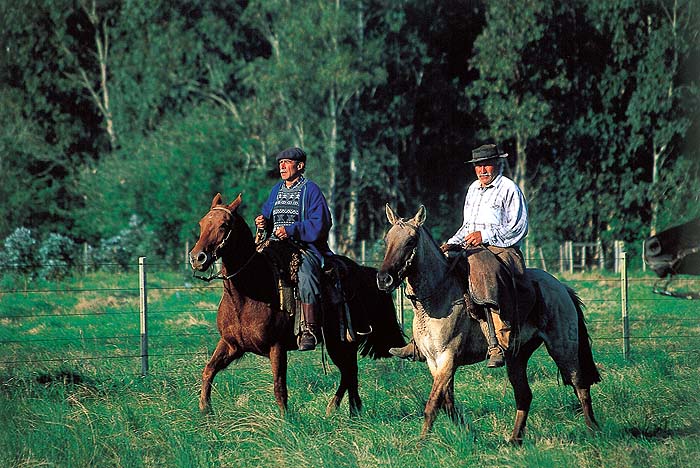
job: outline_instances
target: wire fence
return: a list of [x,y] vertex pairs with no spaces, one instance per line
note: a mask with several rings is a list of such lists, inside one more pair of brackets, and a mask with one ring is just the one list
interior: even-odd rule
[[[74,278],[62,283],[46,283],[44,288],[36,282],[7,281],[3,278],[0,289],[0,367],[8,369],[17,366],[34,366],[81,362],[95,365],[99,362],[125,361],[130,369],[138,370],[138,360],[144,361],[143,293],[147,298],[147,358],[157,359],[160,365],[186,358],[206,362],[220,337],[216,328],[217,305],[221,295],[221,282],[206,283],[197,281],[180,265],[148,263],[148,277],[146,285],[140,283],[137,269],[111,274],[91,274]],[[587,324],[597,357],[664,352],[673,353],[700,353],[699,301],[653,294],[659,279],[640,272],[630,278],[599,271],[591,273],[563,274],[558,278],[578,292],[586,306]],[[406,332],[410,334],[410,325],[402,321],[412,313],[402,287],[394,295],[398,316]],[[700,277],[684,277],[676,280],[676,287],[689,291],[700,291]]]

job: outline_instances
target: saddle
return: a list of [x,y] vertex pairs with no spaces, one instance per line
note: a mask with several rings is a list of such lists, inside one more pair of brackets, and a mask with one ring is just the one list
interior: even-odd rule
[[[486,248],[476,248],[463,250],[458,253],[454,270],[463,283],[463,287],[472,303],[482,307],[487,307],[500,315],[502,319],[515,325],[523,323],[528,319],[537,299],[537,291],[535,285],[524,275],[514,275],[510,272],[510,268],[502,262]],[[471,315],[484,314],[483,310],[479,311],[474,308],[470,308]],[[485,318],[480,316],[474,316],[478,319]],[[456,254],[451,251],[451,258]]]
[[[357,336],[368,334],[371,330],[364,308],[360,307],[349,307],[358,293],[358,287],[352,276],[357,273],[358,265],[348,258],[340,255],[332,255],[324,258],[321,281],[322,297],[321,313],[335,313],[341,340],[351,342],[357,340]],[[301,247],[291,242],[278,241],[267,239],[256,246],[257,251],[264,255],[273,269],[279,294],[279,302],[280,310],[295,318],[294,330],[296,334],[300,333],[302,317],[298,291],[298,274],[302,259],[302,251]]]
[[287,313],[291,316],[298,315],[301,309],[297,307],[296,290],[298,282],[298,273],[301,262],[301,250],[289,242],[281,242],[268,239],[256,246],[256,250],[260,253],[264,255],[273,270],[279,294],[279,305],[281,310]]

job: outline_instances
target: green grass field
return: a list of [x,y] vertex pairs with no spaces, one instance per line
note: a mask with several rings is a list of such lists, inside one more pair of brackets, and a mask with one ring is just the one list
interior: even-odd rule
[[[249,354],[216,377],[212,398],[214,414],[202,417],[197,410],[200,373],[216,343],[215,312],[222,284],[198,285],[187,274],[155,271],[149,274],[149,323],[150,373],[142,378],[139,353],[138,275],[96,273],[59,283],[31,282],[4,277],[0,286],[0,467],[58,466],[177,467],[448,467],[471,466],[504,467],[692,467],[700,457],[700,346],[700,302],[654,295],[650,290],[654,277],[641,273],[630,278],[631,354],[623,359],[619,280],[614,275],[579,275],[562,278],[584,298],[593,351],[604,381],[592,388],[593,403],[602,430],[593,434],[586,429],[571,388],[562,386],[553,363],[541,348],[530,361],[529,374],[534,396],[525,442],[521,448],[506,443],[514,417],[514,403],[504,369],[488,370],[481,364],[458,369],[454,393],[465,423],[457,425],[441,414],[427,440],[419,440],[423,409],[433,380],[424,364],[390,360],[360,359],[360,389],[365,407],[362,416],[350,419],[346,400],[339,412],[327,417],[324,410],[340,378],[332,364],[324,371],[321,351],[289,353],[290,412],[281,418],[273,396],[269,362]],[[687,287],[700,289],[697,279],[689,278]],[[405,310],[406,330],[410,334],[410,310]]]

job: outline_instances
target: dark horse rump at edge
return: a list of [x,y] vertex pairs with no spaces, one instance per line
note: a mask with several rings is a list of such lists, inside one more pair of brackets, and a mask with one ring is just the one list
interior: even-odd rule
[[[223,293],[217,313],[217,325],[221,337],[203,372],[199,405],[201,412],[211,411],[211,385],[216,374],[248,352],[268,357],[271,363],[275,398],[282,412],[287,410],[287,351],[294,348],[293,333],[294,317],[280,310],[278,289],[273,268],[265,256],[256,251],[251,231],[237,211],[242,201],[240,194],[230,205],[223,204],[221,195],[217,194],[212,201],[210,211],[199,221],[200,237],[190,253],[190,262],[194,270],[205,271],[219,258],[222,262],[220,275],[223,280]],[[390,295],[378,290],[375,284],[376,269],[360,266],[352,262],[351,275],[357,287],[354,299],[347,301],[350,308],[362,307],[373,332],[351,343],[341,339],[337,313],[325,313],[322,325],[328,355],[341,373],[339,388],[328,404],[327,411],[337,409],[345,393],[348,393],[350,413],[357,414],[361,409],[362,403],[359,395],[357,353],[361,346],[362,354],[376,358],[389,356],[388,348],[405,344]]]

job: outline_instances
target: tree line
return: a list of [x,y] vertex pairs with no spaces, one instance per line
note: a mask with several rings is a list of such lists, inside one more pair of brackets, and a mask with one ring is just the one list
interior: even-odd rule
[[301,146],[309,153],[308,175],[323,188],[335,219],[331,242],[339,252],[357,253],[360,241],[377,242],[386,230],[385,202],[407,215],[425,204],[434,237],[444,240],[460,226],[463,196],[474,172],[465,163],[472,148],[493,140],[509,153],[510,176],[522,187],[528,199],[531,216],[530,240],[540,247],[554,246],[563,240],[586,241],[621,239],[633,245],[653,232],[700,216],[699,38],[698,6],[691,0],[541,0],[515,1],[347,0],[174,0],[18,0],[5,2],[0,20],[0,192],[5,214],[0,221],[0,239],[22,226],[43,234],[54,233],[94,245],[119,233],[137,215],[152,241],[148,254],[180,259],[185,243],[197,239],[197,223],[218,191],[228,200],[243,192],[243,213],[250,224],[277,177],[274,154],[287,146]]

